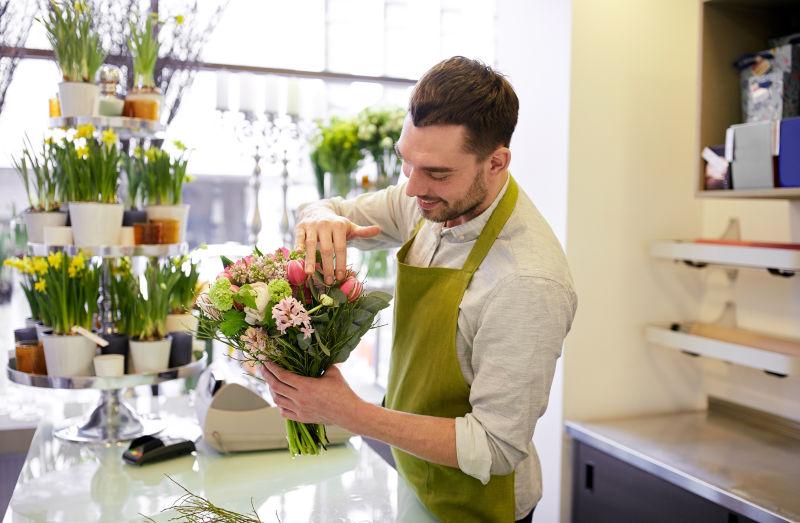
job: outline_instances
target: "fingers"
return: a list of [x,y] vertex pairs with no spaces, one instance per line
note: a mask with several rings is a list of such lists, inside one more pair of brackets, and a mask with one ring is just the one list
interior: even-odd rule
[[304,243],[303,247],[305,250],[306,255],[305,260],[305,270],[308,275],[314,274],[316,263],[317,236],[314,230],[304,232]]
[[377,225],[367,226],[360,226],[353,224],[348,234],[347,239],[360,238],[369,238],[373,237],[377,235],[381,232],[381,228]]
[[347,235],[344,228],[339,227],[334,230],[333,245],[335,253],[336,270],[335,275],[337,280],[343,280],[345,276],[347,267],[346,257],[347,245]]
[[305,249],[305,244],[306,232],[304,227],[298,225],[295,232],[295,249]]
[[266,362],[263,367],[265,370],[262,374],[265,379],[272,389],[274,383],[274,387],[285,387],[284,391],[296,390],[296,385],[303,378],[282,368],[276,364],[271,362]]
[[319,243],[322,262],[322,270],[324,277],[325,285],[332,285],[334,281],[334,253],[333,238],[326,234],[319,237]]

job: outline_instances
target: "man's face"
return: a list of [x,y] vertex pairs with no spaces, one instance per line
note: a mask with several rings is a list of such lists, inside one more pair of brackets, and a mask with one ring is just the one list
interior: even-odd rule
[[409,115],[405,120],[401,136],[395,147],[402,160],[402,171],[409,179],[406,189],[406,195],[416,198],[417,205],[426,219],[437,222],[456,222],[448,225],[462,223],[478,215],[476,211],[487,198],[487,190],[484,161],[479,161],[477,154],[465,152],[466,127],[454,125],[437,125],[422,127],[415,127]]

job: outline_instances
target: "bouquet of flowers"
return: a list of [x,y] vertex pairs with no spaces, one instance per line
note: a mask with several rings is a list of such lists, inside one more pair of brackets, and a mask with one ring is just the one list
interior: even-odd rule
[[[290,371],[303,376],[321,377],[332,364],[344,362],[366,332],[374,326],[377,313],[389,305],[391,295],[381,292],[364,292],[363,282],[349,269],[344,279],[327,286],[319,268],[309,277],[305,270],[305,253],[282,248],[271,254],[263,254],[259,251],[236,262],[223,258],[225,269],[207,291],[198,296],[197,307],[200,311],[198,338],[218,340],[238,350],[244,363],[259,364],[271,361]],[[286,426],[289,449],[292,454],[318,454],[328,443],[324,426],[286,420]]]

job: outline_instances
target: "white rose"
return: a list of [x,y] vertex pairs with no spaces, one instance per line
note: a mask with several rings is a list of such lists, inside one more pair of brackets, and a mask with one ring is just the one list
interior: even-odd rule
[[244,308],[246,322],[251,325],[255,325],[261,323],[264,319],[270,295],[267,284],[263,282],[257,282],[250,285],[252,289],[256,294],[255,301],[257,306],[255,309],[248,307]]

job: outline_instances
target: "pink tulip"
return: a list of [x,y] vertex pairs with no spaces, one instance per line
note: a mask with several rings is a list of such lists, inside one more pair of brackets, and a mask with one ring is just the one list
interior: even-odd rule
[[301,259],[297,260],[291,260],[287,263],[286,272],[289,283],[294,286],[299,286],[305,283],[307,276],[305,272],[305,264],[304,260]]
[[353,276],[349,277],[341,284],[340,289],[348,298],[348,301],[352,302],[359,298],[359,297],[363,291],[363,283]]

